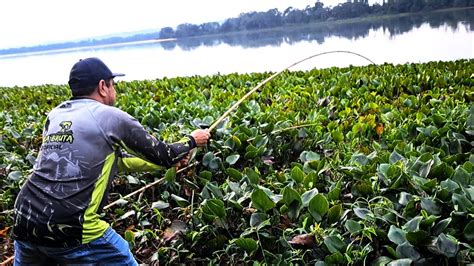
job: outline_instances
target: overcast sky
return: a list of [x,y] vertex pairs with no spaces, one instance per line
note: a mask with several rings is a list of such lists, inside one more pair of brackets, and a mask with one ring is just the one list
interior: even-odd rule
[[[151,0],[86,0],[76,1],[54,0],[2,0],[0,4],[0,49],[75,40],[124,32],[157,29],[167,26],[174,26],[186,22],[197,24],[208,22],[221,21],[232,17],[236,17],[241,13],[256,11],[266,11],[273,8],[278,8],[281,12],[290,6],[301,10],[308,5],[313,5],[317,0],[190,0],[186,1],[182,0],[155,1]],[[347,1],[345,0],[321,0],[327,8]]]

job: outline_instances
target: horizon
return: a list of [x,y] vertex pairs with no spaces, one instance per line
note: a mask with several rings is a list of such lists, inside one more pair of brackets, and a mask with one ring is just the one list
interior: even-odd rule
[[[180,24],[189,23],[198,25],[209,22],[222,22],[231,18],[238,17],[240,13],[261,12],[276,8],[281,12],[290,7],[301,10],[318,2],[322,2],[325,7],[333,7],[348,0],[287,0],[274,3],[266,1],[247,0],[233,1],[202,0],[198,3],[186,1],[174,1],[170,3],[156,3],[144,0],[139,0],[130,5],[125,4],[129,2],[107,0],[96,3],[91,0],[82,1],[82,6],[71,6],[59,0],[49,0],[39,3],[32,0],[20,0],[12,2],[0,2],[1,9],[10,11],[0,18],[0,23],[11,26],[0,29],[0,35],[2,39],[0,43],[0,50],[4,50],[81,41],[91,39],[102,39],[110,37],[132,36],[133,34],[157,31],[165,27],[175,28]],[[111,15],[91,12],[78,12],[89,6],[96,6],[96,10],[106,10],[110,9]],[[76,13],[86,14],[82,19],[72,18],[67,13],[72,7]],[[370,0],[369,5],[382,2],[379,0]],[[17,20],[20,12],[25,20]],[[23,6],[31,6],[27,11]],[[53,4],[55,8],[48,8]],[[181,7],[187,5],[185,10]],[[19,21],[16,25],[13,21]],[[160,7],[167,4],[165,8]]]

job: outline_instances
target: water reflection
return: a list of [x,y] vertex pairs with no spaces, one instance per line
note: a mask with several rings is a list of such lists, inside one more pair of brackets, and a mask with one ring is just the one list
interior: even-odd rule
[[[23,86],[47,84],[66,84],[70,68],[78,59],[94,56],[101,58],[112,68],[127,75],[119,80],[129,81],[184,76],[278,71],[296,61],[317,53],[336,50],[350,50],[368,57],[377,64],[390,63],[397,64],[455,60],[474,57],[474,36],[473,31],[474,9],[462,11],[412,15],[402,17],[371,20],[342,24],[337,22],[310,26],[289,27],[264,31],[163,42],[156,41],[100,47],[94,47],[4,56],[0,56],[0,80],[0,86]],[[307,70],[315,68],[354,66],[367,65],[367,61],[344,54],[330,54],[298,65],[290,70]]]
[[255,48],[265,46],[279,46],[285,43],[292,44],[303,41],[315,41],[319,44],[324,43],[327,38],[334,36],[354,40],[367,37],[370,31],[376,31],[381,29],[391,37],[409,32],[415,28],[419,28],[423,24],[427,23],[430,27],[435,28],[446,26],[455,31],[459,30],[459,27],[463,27],[468,31],[473,30],[474,18],[474,9],[468,9],[466,10],[436,12],[425,14],[417,14],[398,17],[392,17],[377,19],[368,19],[365,21],[360,21],[348,23],[341,23],[337,22],[331,23],[290,27],[253,32],[204,37],[191,38],[174,41],[166,42],[160,44],[165,50],[172,50],[178,47],[186,51],[194,49],[200,46],[214,46],[224,44],[232,46],[240,46],[244,48]]

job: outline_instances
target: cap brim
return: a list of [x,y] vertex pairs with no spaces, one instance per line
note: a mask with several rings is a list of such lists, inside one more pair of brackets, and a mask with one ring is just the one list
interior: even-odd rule
[[112,77],[118,77],[125,76],[125,74],[121,73],[112,73]]

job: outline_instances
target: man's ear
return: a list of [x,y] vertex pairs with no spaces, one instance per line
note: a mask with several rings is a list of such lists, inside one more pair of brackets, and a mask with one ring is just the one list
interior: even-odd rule
[[98,84],[97,90],[99,95],[102,97],[106,97],[108,93],[108,92],[105,81],[104,80],[100,80]]

